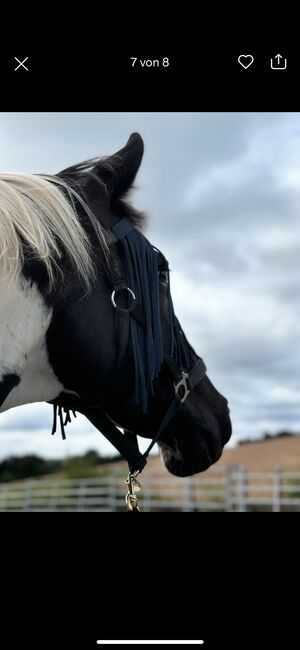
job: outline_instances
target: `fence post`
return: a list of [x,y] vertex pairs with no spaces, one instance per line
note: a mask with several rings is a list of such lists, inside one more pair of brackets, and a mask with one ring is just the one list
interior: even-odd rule
[[281,482],[282,478],[281,471],[281,467],[277,465],[274,469],[273,491],[273,506],[272,511],[275,512],[280,512],[281,510]]
[[247,505],[246,501],[247,495],[247,490],[246,471],[244,466],[240,466],[239,468],[238,481],[238,511],[241,512],[246,512],[247,510]]
[[[140,506],[141,504],[141,510],[145,512],[151,512],[152,510],[152,504],[153,506],[151,487],[152,483],[152,479],[148,479],[145,487],[143,483],[142,484],[141,501]],[[150,480],[150,485],[149,483]],[[139,498],[139,493],[138,496]],[[154,505],[155,506],[155,502]],[[154,508],[155,511],[155,507]]]
[[86,480],[82,478],[79,482],[78,490],[77,509],[77,510],[81,511],[85,510],[85,499],[87,491],[87,487]]
[[28,481],[26,488],[24,491],[23,511],[30,511],[30,503],[32,494],[32,490],[34,483],[34,481]]
[[186,488],[185,492],[186,502],[183,508],[183,511],[187,512],[191,512],[196,510],[196,505],[194,499],[193,489],[194,483],[193,476],[190,476],[186,478]]
[[[59,489],[60,485],[59,481],[55,480],[57,481],[51,481],[49,488],[48,499],[48,511],[54,511],[56,510],[56,506],[57,498],[59,495]],[[46,508],[46,502],[45,504],[45,510]]]
[[118,490],[119,488],[115,477],[111,475],[108,482],[109,490],[107,504],[111,512],[117,512],[118,510],[118,500],[117,498],[118,494]]
[[228,465],[226,469],[226,473],[225,478],[226,478],[225,491],[226,504],[225,507],[226,512],[231,512],[233,509],[233,475],[235,470],[235,466],[233,465]]
[[0,513],[1,511],[5,511],[8,509],[6,508],[7,502],[6,496],[7,494],[7,487],[5,486],[0,488]]

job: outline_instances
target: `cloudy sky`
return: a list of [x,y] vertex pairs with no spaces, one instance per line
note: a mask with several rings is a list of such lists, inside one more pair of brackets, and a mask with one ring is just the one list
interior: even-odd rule
[[[111,154],[123,146],[132,131],[140,131],[145,143],[145,154],[132,197],[133,203],[148,214],[147,237],[162,250],[170,262],[172,291],[176,312],[192,345],[205,360],[209,376],[215,385],[229,400],[233,424],[232,444],[244,437],[257,437],[266,431],[276,432],[281,428],[300,431],[300,378],[298,353],[300,333],[300,113],[270,113],[0,113],[0,171],[52,173],[88,157]],[[88,422],[80,417],[67,428],[67,440],[63,442],[58,434],[51,438],[52,410],[50,405],[35,404],[17,408],[0,415],[0,456],[33,452],[49,457],[60,457],[94,448],[104,453],[112,449]]]

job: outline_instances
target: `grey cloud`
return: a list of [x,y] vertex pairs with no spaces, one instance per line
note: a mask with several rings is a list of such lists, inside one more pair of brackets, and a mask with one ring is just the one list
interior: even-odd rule
[[51,430],[52,424],[52,409],[50,405],[32,404],[34,405],[27,405],[9,410],[1,414],[0,419],[0,441],[1,439],[1,431],[8,431],[23,430],[29,432],[34,432],[43,429],[47,429]]

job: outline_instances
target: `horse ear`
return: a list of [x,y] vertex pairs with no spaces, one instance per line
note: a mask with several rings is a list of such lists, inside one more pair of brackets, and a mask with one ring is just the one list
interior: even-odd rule
[[136,176],[142,160],[144,149],[144,145],[142,137],[137,133],[133,133],[124,147],[116,153],[106,158],[104,162],[102,161],[96,164],[94,171],[105,184],[108,192],[112,198],[121,198],[130,188]]

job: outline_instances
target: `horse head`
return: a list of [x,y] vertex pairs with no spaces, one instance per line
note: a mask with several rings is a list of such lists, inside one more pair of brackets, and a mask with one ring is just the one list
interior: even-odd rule
[[[14,330],[20,301],[32,327],[32,336],[23,316],[20,336],[11,336],[9,352],[2,350],[0,393],[1,411],[24,402],[46,401],[83,412],[100,430],[103,417],[125,429],[128,435],[137,434],[157,441],[166,467],[173,475],[184,476],[203,471],[218,460],[232,432],[227,401],[216,389],[206,375],[204,364],[187,340],[175,315],[171,296],[168,264],[162,253],[148,242],[143,234],[144,216],[126,200],[142,161],[144,147],[141,135],[134,133],[122,150],[106,158],[89,160],[61,171],[56,176],[12,175],[0,174],[0,227],[5,220],[5,228],[1,234],[2,272],[9,280],[4,291],[6,303],[10,308],[7,314],[2,300],[3,331]],[[118,295],[117,303],[112,297]]]

